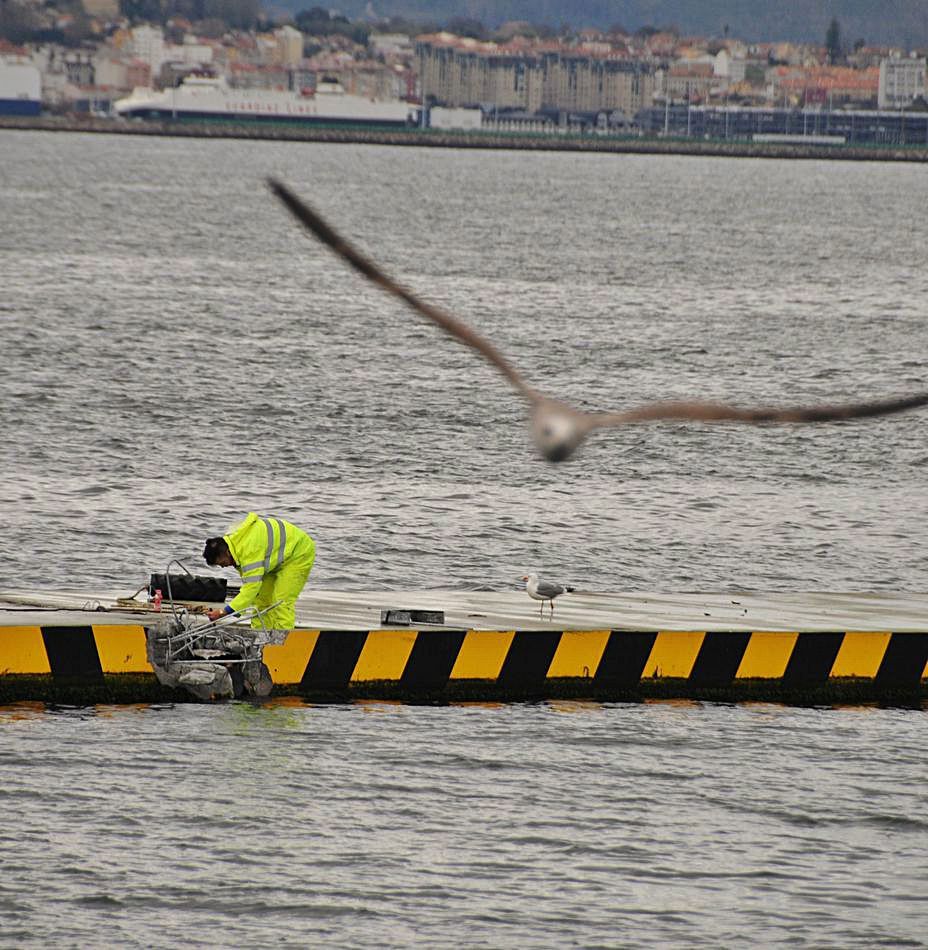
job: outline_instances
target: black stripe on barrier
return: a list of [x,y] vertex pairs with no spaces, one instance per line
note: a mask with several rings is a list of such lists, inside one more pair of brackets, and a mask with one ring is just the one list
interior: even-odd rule
[[506,688],[531,689],[542,687],[561,638],[561,631],[520,631],[515,634],[497,680],[498,685]]
[[918,686],[928,659],[928,633],[892,633],[887,648],[875,678],[875,683],[880,686]]
[[657,636],[656,632],[636,632],[612,631],[608,640],[594,678],[595,684],[603,686],[628,686],[640,682],[643,671],[654,645]]
[[368,636],[368,631],[321,631],[301,680],[301,687],[315,689],[346,689]]
[[401,685],[410,689],[432,689],[443,688],[448,681],[466,635],[466,631],[440,630],[442,631],[419,631],[401,678]]
[[824,684],[828,679],[836,657],[844,639],[844,632],[828,632],[816,633],[799,633],[793,650],[781,681],[783,685],[798,687]]
[[55,679],[96,683],[103,683],[103,671],[91,626],[43,626],[41,630],[51,672]]
[[704,638],[689,677],[689,682],[695,685],[706,686],[720,686],[729,685],[734,679],[751,637],[751,632],[707,632]]

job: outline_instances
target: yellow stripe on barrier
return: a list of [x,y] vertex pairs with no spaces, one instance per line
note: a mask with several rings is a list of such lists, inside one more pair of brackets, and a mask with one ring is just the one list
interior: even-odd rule
[[284,644],[270,644],[264,647],[263,659],[275,684],[291,684],[300,682],[316,645],[319,635],[319,630],[309,630],[295,629],[290,632]]
[[377,680],[397,680],[401,678],[418,633],[412,630],[378,630],[369,632],[353,673],[350,679],[354,681]]
[[51,671],[40,626],[12,626],[0,628],[0,674],[19,673],[47,674]]
[[876,676],[892,635],[890,632],[846,632],[830,673],[832,677],[850,676],[872,678]]
[[746,649],[736,673],[736,678],[763,678],[780,679],[784,674],[798,637],[798,632],[772,632],[765,631],[752,633]]
[[450,679],[497,679],[501,670],[515,635],[514,631],[472,631],[467,632],[450,675]]
[[602,631],[564,631],[547,673],[547,677],[591,677],[595,675],[610,636],[610,630]]
[[94,625],[92,629],[103,673],[118,673],[153,672],[147,658],[145,628],[138,625]]
[[642,677],[689,677],[705,636],[705,632],[662,631],[658,633],[650,655],[642,673]]

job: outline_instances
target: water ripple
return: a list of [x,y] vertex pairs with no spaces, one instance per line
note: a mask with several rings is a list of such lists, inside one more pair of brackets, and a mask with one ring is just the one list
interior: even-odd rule
[[[508,590],[530,567],[590,590],[923,590],[928,517],[924,480],[926,413],[816,429],[659,426],[600,432],[572,465],[548,466],[530,450],[524,408],[488,366],[371,288],[294,230],[260,183],[271,172],[291,182],[413,290],[463,316],[499,344],[532,382],[592,410],[695,395],[745,404],[851,400],[923,387],[928,279],[918,241],[898,241],[898,223],[928,199],[924,170],[904,163],[841,164],[418,150],[0,132],[4,158],[0,245],[4,531],[0,532],[0,565],[17,586],[133,589],[180,552],[198,569],[202,540],[254,508],[280,512],[317,538],[316,588]],[[0,798],[10,819],[0,835],[2,942],[13,946],[404,946],[531,947],[926,946],[924,713],[909,711],[580,703],[430,708],[386,704],[52,709],[30,704],[0,709]]]

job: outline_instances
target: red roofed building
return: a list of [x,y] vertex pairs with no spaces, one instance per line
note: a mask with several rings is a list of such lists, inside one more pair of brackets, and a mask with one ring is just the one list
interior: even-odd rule
[[773,83],[776,99],[785,96],[794,104],[805,105],[822,104],[832,106],[849,103],[861,106],[871,106],[876,104],[879,86],[879,69],[871,67],[863,69],[835,66],[817,66],[807,68],[777,67],[773,72]]
[[714,84],[718,82],[716,78],[713,64],[709,62],[696,61],[692,62],[678,61],[670,66],[664,79],[664,90],[671,100],[685,100],[691,102],[701,102],[706,100]]

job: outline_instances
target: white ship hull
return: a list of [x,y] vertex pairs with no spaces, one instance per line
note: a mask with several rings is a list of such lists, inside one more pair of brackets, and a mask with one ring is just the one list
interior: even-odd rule
[[166,90],[137,89],[127,98],[117,101],[114,105],[115,113],[121,117],[168,120],[218,120],[279,122],[316,124],[403,127],[415,122],[414,108],[402,101],[373,100],[343,92],[339,89],[321,89],[311,96],[292,92],[257,89],[233,89],[220,79],[188,77],[180,86]]

